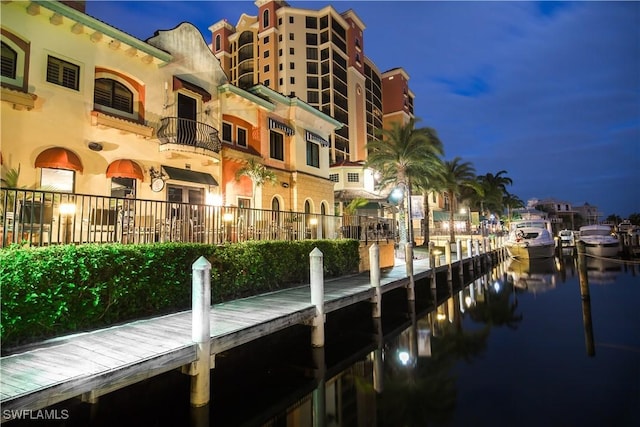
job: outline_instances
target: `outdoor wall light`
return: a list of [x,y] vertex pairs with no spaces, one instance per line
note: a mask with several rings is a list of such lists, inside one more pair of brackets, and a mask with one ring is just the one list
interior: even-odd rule
[[309,221],[310,225],[314,226],[318,224],[318,219],[316,218],[311,218]]
[[290,185],[288,183],[284,182],[282,182],[281,185],[283,188],[289,188]]
[[61,215],[66,216],[73,215],[75,212],[76,207],[74,203],[61,203],[59,209]]
[[223,215],[223,221],[225,222],[229,222],[233,221],[233,213],[226,213],[224,214]]

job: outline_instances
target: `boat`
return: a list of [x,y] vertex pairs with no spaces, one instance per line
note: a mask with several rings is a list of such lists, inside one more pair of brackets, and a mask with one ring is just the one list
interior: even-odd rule
[[550,222],[545,219],[526,219],[512,222],[511,229],[505,242],[505,246],[510,256],[514,258],[546,258],[553,257],[555,253],[555,242],[552,236]]
[[612,234],[611,227],[607,225],[599,224],[593,224],[580,227],[580,239],[585,245],[585,250],[587,254],[605,257],[613,257],[617,256],[621,249],[620,240],[616,236]]
[[573,230],[564,229],[559,232],[558,235],[561,244],[563,248],[568,247],[573,247],[575,246],[576,234]]

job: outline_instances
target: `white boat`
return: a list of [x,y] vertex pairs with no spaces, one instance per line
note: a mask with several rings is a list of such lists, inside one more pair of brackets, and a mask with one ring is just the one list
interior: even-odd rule
[[510,232],[505,243],[505,246],[510,256],[514,258],[546,258],[553,257],[555,253],[555,242],[552,236],[550,221],[543,219],[528,219],[512,222]]
[[575,235],[574,231],[566,229],[559,231],[558,236],[559,238],[563,248],[566,247],[571,247],[575,246]]
[[607,225],[595,224],[580,227],[580,239],[585,245],[585,250],[587,254],[605,257],[612,257],[617,256],[621,248],[619,239],[612,234],[611,227]]

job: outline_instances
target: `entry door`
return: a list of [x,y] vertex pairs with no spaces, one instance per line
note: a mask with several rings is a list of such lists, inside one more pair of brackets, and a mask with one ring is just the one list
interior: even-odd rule
[[196,99],[190,97],[179,93],[178,96],[178,106],[177,110],[178,114],[178,119],[177,140],[179,144],[195,146],[196,144],[196,126],[197,106]]

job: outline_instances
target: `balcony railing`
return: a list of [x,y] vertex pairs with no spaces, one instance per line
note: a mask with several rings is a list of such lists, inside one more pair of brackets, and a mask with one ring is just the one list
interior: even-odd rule
[[160,120],[161,125],[157,133],[158,138],[161,146],[167,144],[175,144],[179,146],[198,148],[215,153],[219,153],[221,149],[221,143],[218,130],[207,124],[188,119],[176,117],[165,117]]
[[188,242],[208,244],[220,244],[253,240],[292,240],[354,238],[367,242],[393,239],[396,234],[393,221],[387,219],[358,216],[340,217],[316,214],[180,203],[32,190],[3,188],[0,192],[0,246],[5,247],[13,243],[40,246],[60,244],[109,243],[124,243],[129,244],[167,242]]

